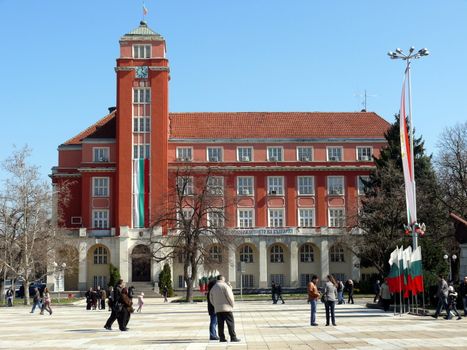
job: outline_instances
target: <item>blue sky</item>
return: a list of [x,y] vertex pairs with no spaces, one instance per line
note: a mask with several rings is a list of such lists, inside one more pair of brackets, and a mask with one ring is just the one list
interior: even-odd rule
[[[148,26],[166,38],[171,69],[170,96],[170,111],[356,111],[362,108],[360,93],[368,90],[368,108],[390,121],[398,110],[404,63],[390,60],[386,55],[389,50],[427,47],[432,55],[414,62],[412,73],[414,122],[418,133],[424,137],[429,152],[434,154],[438,137],[443,128],[467,119],[467,102],[465,85],[467,81],[467,1],[401,0],[382,1],[320,0],[146,0]],[[0,0],[0,28],[2,48],[0,52],[0,159],[5,159],[12,150],[12,145],[29,145],[33,150],[31,161],[39,166],[44,177],[57,162],[57,146],[106,114],[108,106],[115,106],[115,60],[118,55],[118,39],[138,25],[142,12],[142,2],[134,0],[65,1],[49,0]]]

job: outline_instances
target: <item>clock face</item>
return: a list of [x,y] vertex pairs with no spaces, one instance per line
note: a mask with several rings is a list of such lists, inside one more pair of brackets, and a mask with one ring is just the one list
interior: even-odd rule
[[148,67],[146,66],[139,66],[141,67],[137,67],[135,71],[136,78],[144,79],[148,78]]

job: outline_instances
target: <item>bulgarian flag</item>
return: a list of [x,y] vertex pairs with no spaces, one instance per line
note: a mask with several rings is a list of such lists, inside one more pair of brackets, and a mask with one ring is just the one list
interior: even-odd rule
[[401,155],[404,177],[408,225],[410,226],[417,222],[415,195],[414,188],[415,188],[414,169],[412,168],[411,151],[407,127],[406,108],[406,99],[405,95],[408,70],[406,70],[402,88],[400,114],[400,133]]
[[410,297],[409,296],[409,292],[412,291],[412,286],[411,267],[412,247],[410,246],[403,251],[403,261],[404,283],[405,289],[404,298]]
[[148,214],[149,200],[149,159],[141,159],[143,158],[134,160],[133,167],[133,227],[138,228],[143,228],[148,226],[149,220]]
[[148,10],[143,2],[143,16],[146,16],[148,14]]
[[412,276],[411,289],[413,294],[417,294],[423,292],[424,292],[423,272],[422,267],[422,261],[421,248],[417,247],[412,253],[411,260],[411,278]]
[[403,284],[403,280],[402,247],[400,250],[397,246],[396,248],[391,254],[389,261],[390,267],[390,271],[387,280],[390,292],[393,293],[397,293],[401,292]]

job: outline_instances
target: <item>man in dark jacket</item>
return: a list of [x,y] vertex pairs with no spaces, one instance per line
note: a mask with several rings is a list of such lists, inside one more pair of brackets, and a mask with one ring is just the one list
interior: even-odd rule
[[210,336],[210,340],[219,340],[216,329],[217,327],[217,316],[213,305],[210,300],[210,292],[212,288],[216,283],[216,279],[213,279],[209,281],[208,288],[207,299],[208,307],[208,311],[210,318],[209,332]]
[[463,303],[464,315],[466,318],[467,316],[467,276],[465,276],[463,282],[461,282],[459,292],[460,292],[459,294],[461,298]]
[[112,309],[111,314],[106,323],[104,327],[105,329],[110,330],[112,325],[115,321],[121,312],[123,307],[121,299],[121,294],[122,290],[124,287],[124,283],[122,279],[120,279],[113,290],[112,307]]
[[448,296],[448,285],[446,281],[444,279],[442,275],[439,275],[438,278],[438,291],[437,289],[438,304],[434,315],[431,316],[434,318],[438,318],[439,315],[443,307],[447,312],[449,312],[448,308],[448,304],[447,300]]
[[276,288],[276,304],[279,299],[282,301],[282,304],[286,303],[285,302],[282,297],[282,289],[280,284],[278,284]]
[[275,283],[276,282],[272,282],[271,289],[272,296],[272,300],[273,304],[277,304],[277,287]]

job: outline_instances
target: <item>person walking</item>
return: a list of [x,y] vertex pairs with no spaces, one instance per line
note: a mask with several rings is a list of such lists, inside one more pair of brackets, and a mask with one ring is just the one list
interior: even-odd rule
[[343,296],[344,289],[344,285],[342,281],[338,279],[337,284],[338,302],[338,304],[345,304],[345,300]]
[[310,323],[311,326],[318,326],[317,322],[316,321],[316,316],[317,302],[320,298],[320,294],[317,287],[317,284],[319,280],[317,276],[318,275],[312,275],[311,280],[308,284],[307,286],[308,298],[308,302],[309,302],[311,306]]
[[277,304],[277,287],[275,283],[276,282],[272,282],[271,287],[271,292],[272,302],[273,304]]
[[34,312],[37,306],[40,310],[42,308],[41,305],[41,300],[40,293],[38,288],[34,288],[33,303],[33,305],[30,313],[34,313]]
[[48,315],[52,315],[51,302],[51,297],[48,289],[47,286],[44,290],[43,295],[43,301],[41,310],[40,314],[43,315],[45,310],[50,314]]
[[100,297],[100,304],[99,306],[100,310],[105,310],[106,308],[106,303],[105,303],[107,296],[107,294],[104,288],[103,287],[100,291],[99,295]]
[[458,320],[462,319],[457,309],[457,299],[458,293],[456,292],[455,291],[453,286],[449,286],[448,289],[448,301],[447,316],[444,318],[448,320],[452,318],[451,310],[452,310],[457,317],[457,321]]
[[282,304],[285,304],[285,301],[283,300],[282,293],[282,288],[280,284],[278,284],[277,287],[276,292],[277,290],[276,295],[276,304],[279,299],[282,301]]
[[448,313],[448,305],[447,301],[448,295],[448,285],[442,275],[438,275],[438,288],[437,292],[438,302],[436,310],[434,315],[431,316],[436,319],[437,319],[443,307]]
[[214,307],[216,313],[218,324],[218,333],[220,342],[227,342],[224,331],[224,323],[227,323],[229,333],[231,342],[238,342],[241,340],[236,335],[233,313],[234,303],[234,296],[231,288],[225,281],[225,276],[219,275],[215,284],[210,291],[209,298]]
[[139,312],[141,312],[142,308],[144,304],[144,292],[141,292],[139,296],[138,297],[138,307],[136,311]]
[[168,289],[166,285],[165,284],[162,291],[163,293],[164,299],[164,303],[167,302],[168,302]]
[[466,275],[460,285],[459,293],[462,300],[464,313],[464,317],[467,317],[467,277]]
[[373,302],[376,303],[379,301],[381,285],[379,280],[376,280],[373,287],[375,295],[374,298]]
[[95,292],[96,294],[96,299],[97,309],[101,309],[101,287],[99,286],[97,286],[97,288]]
[[217,317],[214,306],[213,305],[210,299],[210,294],[212,287],[216,284],[216,280],[215,279],[211,279],[208,284],[207,302],[208,304],[208,313],[210,317],[209,334],[209,339],[212,340],[219,340],[216,329],[217,327]]
[[86,303],[86,310],[91,310],[92,304],[92,288],[88,288],[90,289],[85,293]]
[[380,294],[379,292],[380,298],[380,300],[383,306],[383,310],[386,312],[389,311],[390,304],[391,300],[391,295],[388,284],[387,283],[387,277],[382,284],[380,288]]
[[5,298],[6,296],[7,305],[8,307],[12,307],[13,305],[13,292],[11,286],[6,292]]
[[117,318],[123,307],[122,303],[121,302],[121,292],[124,287],[124,283],[122,279],[120,279],[117,283],[113,290],[112,301],[111,314],[106,322],[104,326],[105,329],[109,330],[113,329],[111,327]]
[[130,286],[128,289],[128,295],[131,301],[132,302],[133,302],[134,294],[135,294],[134,291],[135,287],[134,286]]
[[347,290],[348,294],[348,303],[354,304],[353,294],[354,292],[354,284],[352,280],[353,279],[348,279],[346,283],[345,289]]
[[117,319],[119,326],[120,331],[128,331],[129,329],[127,326],[130,319],[131,315],[134,311],[132,304],[133,304],[131,299],[129,296],[129,292],[127,288],[123,288],[121,292],[120,299],[120,301],[122,305],[121,311],[117,314]]
[[335,317],[335,303],[337,299],[337,283],[333,275],[327,275],[327,281],[325,285],[324,296],[325,305],[326,319],[326,326],[329,326],[330,319],[333,326],[336,326]]

